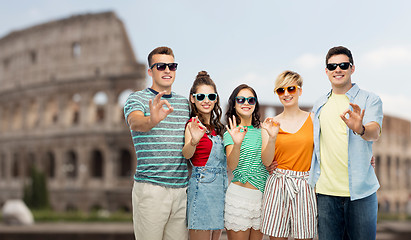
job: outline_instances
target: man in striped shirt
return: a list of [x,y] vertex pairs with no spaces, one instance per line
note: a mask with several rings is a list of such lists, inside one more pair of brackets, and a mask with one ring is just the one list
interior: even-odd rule
[[177,94],[171,90],[178,64],[174,62],[174,52],[168,47],[160,47],[153,50],[148,57],[149,68],[148,73],[152,80],[152,87],[132,93],[128,98],[124,108],[125,117],[129,126],[137,157],[137,166],[134,178],[134,184],[132,193],[134,236],[137,240],[145,239],[155,240],[166,239],[187,239],[186,218],[186,188],[188,184],[188,173],[186,161],[182,154],[182,150],[184,143],[184,135],[185,125],[189,118],[189,104],[186,98]]

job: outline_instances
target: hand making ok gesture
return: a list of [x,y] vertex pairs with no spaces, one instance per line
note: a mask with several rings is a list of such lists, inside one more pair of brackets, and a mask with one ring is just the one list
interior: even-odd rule
[[[356,133],[360,133],[363,132],[363,121],[365,110],[361,110],[361,108],[356,104],[350,103],[351,107],[352,105],[353,110],[348,109],[341,115],[340,116],[347,126]],[[349,118],[344,117],[347,113],[349,116]]]
[[231,136],[234,144],[237,145],[241,145],[247,131],[247,127],[240,126],[236,126],[233,124],[236,124],[236,119],[234,115],[231,120],[231,118],[227,119],[229,120],[229,128],[226,124],[226,128],[229,133]]
[[[153,100],[149,99],[150,116],[150,120],[154,127],[157,124],[167,117],[167,115],[173,112],[173,108],[167,100],[161,98],[166,92],[164,91],[159,93],[158,93],[154,99]],[[166,105],[168,109],[164,108],[164,105]]]
[[270,138],[275,138],[278,134],[280,127],[280,123],[272,118],[273,117],[269,117],[265,119],[262,125],[262,129],[266,130],[267,133]]
[[193,145],[194,145],[198,144],[200,140],[204,135],[207,129],[206,128],[198,119],[198,116],[194,117],[196,118],[193,117],[191,122],[188,125],[188,129],[191,135],[191,141]]

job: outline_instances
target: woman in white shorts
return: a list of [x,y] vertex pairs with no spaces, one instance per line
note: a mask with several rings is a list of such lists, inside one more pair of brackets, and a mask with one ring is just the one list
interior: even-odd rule
[[263,144],[262,149],[262,160],[264,165],[268,166],[275,160],[278,165],[276,170],[268,177],[264,193],[261,231],[272,239],[287,239],[290,237],[297,239],[310,239],[314,238],[317,232],[317,226],[316,222],[317,214],[317,208],[315,190],[308,183],[308,172],[310,168],[314,144],[313,139],[313,127],[312,114],[300,109],[298,104],[298,100],[302,93],[302,79],[299,74],[291,71],[285,71],[278,76],[275,85],[275,91],[284,107],[284,111],[275,117],[266,119],[263,124],[262,139]]
[[256,93],[249,85],[242,84],[233,91],[229,99],[229,104],[226,117],[230,127],[226,126],[227,130],[224,135],[224,144],[227,156],[227,165],[233,172],[234,177],[226,192],[225,215],[224,214],[225,227],[227,231],[227,236],[229,240],[239,239],[262,240],[263,234],[259,231],[261,223],[261,209],[263,193],[268,173],[261,160],[261,148],[262,144],[259,114],[259,106]]

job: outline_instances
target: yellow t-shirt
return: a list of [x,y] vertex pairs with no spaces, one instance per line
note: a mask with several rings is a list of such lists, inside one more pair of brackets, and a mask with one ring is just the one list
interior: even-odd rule
[[321,163],[320,161],[321,173],[319,179],[316,185],[316,192],[322,194],[334,196],[350,197],[349,187],[348,166],[348,145],[347,126],[341,118],[340,115],[349,108],[349,98],[344,94],[336,94],[332,93],[326,104],[323,107],[319,116],[321,132],[320,133],[320,149]]

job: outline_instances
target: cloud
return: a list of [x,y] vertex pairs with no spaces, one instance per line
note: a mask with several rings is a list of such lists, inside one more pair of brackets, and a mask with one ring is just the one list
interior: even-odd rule
[[362,56],[361,60],[365,63],[374,67],[375,68],[379,68],[387,65],[408,64],[411,60],[411,46],[395,46],[391,47],[382,47],[378,49],[369,52]]
[[316,69],[321,68],[322,65],[324,61],[324,57],[323,55],[319,55],[311,54],[307,53],[309,54],[304,54],[299,57],[295,60],[295,64],[300,68],[306,70]]
[[411,98],[410,96],[402,95],[395,95],[381,94],[377,94],[380,96],[383,103],[383,110],[384,114],[386,114],[406,119],[410,121],[411,121]]

